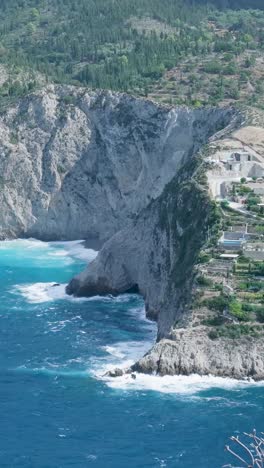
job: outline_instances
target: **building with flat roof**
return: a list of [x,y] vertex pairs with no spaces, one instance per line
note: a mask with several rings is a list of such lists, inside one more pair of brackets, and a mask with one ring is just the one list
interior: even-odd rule
[[228,254],[227,252],[226,254],[222,254],[221,253],[220,258],[226,260],[224,259],[229,260],[235,260],[240,256],[237,254],[230,253]]
[[221,250],[228,251],[237,251],[242,250],[242,248],[248,238],[248,234],[242,231],[240,232],[225,231],[227,232],[223,232],[222,236],[219,241],[218,245]]

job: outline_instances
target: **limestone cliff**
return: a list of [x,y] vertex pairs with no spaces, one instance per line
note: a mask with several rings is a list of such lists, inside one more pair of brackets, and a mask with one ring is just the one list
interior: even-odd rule
[[96,259],[89,266],[85,271],[71,281],[67,289],[67,293],[82,296],[90,296],[100,294],[117,294],[136,289],[144,297],[148,316],[158,320],[158,332],[159,338],[169,336],[171,328],[178,322],[188,322],[188,307],[192,283],[193,267],[206,235],[211,206],[206,189],[193,180],[191,173],[196,166],[195,161],[193,165],[187,165],[170,183],[160,197],[151,203],[129,227],[119,232],[106,243]]
[[[205,180],[202,176],[202,163],[197,150],[216,132],[232,121],[232,112],[207,110],[191,111],[179,109],[176,123],[171,130],[171,137],[176,148],[179,144],[184,149],[184,138],[178,141],[178,136],[186,132],[189,141],[191,134],[194,142],[179,163],[172,179],[157,198],[144,208],[130,225],[117,233],[106,243],[96,258],[85,271],[71,281],[67,288],[67,293],[79,296],[90,296],[98,294],[116,294],[137,290],[145,299],[147,314],[158,321],[158,340],[170,336],[174,327],[188,323],[193,277],[193,268],[201,247],[205,241],[208,227],[212,221],[212,206]],[[188,115],[187,119],[182,121],[180,115]],[[180,127],[187,124],[185,130]],[[171,148],[174,152],[173,142]]]
[[[205,241],[209,226],[213,223],[213,207],[203,175],[203,163],[199,155],[200,148],[216,135],[218,139],[241,120],[232,109],[207,109],[167,108],[148,101],[106,91],[94,92],[67,86],[51,86],[23,99],[0,115],[0,203],[0,237],[33,236],[42,239],[86,239],[104,244],[98,256],[85,271],[70,282],[66,292],[79,296],[90,296],[96,294],[117,294],[129,291],[137,291],[144,297],[148,316],[158,321],[158,344],[134,366],[135,370],[146,372],[172,373],[212,372],[218,375],[231,375],[232,346],[227,347],[224,372],[214,356],[219,350],[219,341],[211,346],[208,336],[200,337],[187,327],[191,318],[191,300],[195,261]],[[233,372],[234,376],[241,375],[241,369],[246,369],[243,375],[254,375],[250,362],[253,355],[247,347],[242,365]]]
[[1,205],[0,220],[0,237],[31,236],[46,240],[66,239],[97,239],[101,244],[133,220],[152,200],[157,198],[182,165],[212,133],[226,124],[233,113],[229,111],[207,110],[169,109],[142,99],[136,99],[127,95],[103,91],[94,92],[67,86],[51,86],[26,97],[0,115],[0,201]]

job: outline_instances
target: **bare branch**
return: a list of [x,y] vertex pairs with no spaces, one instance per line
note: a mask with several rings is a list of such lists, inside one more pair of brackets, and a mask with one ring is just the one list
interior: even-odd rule
[[[246,454],[245,457],[250,461],[247,461],[234,450],[227,446],[225,447],[228,452],[241,463],[248,468],[264,468],[264,433],[257,434],[255,429],[250,433],[243,433],[244,436],[252,441],[251,443],[244,441],[242,442],[238,436],[233,436],[229,439],[233,442],[235,446],[239,446]],[[225,465],[225,467],[234,468],[242,468],[237,466],[236,466],[232,465]]]
[[248,466],[248,463],[244,460],[237,454],[233,451],[231,450],[229,446],[226,446],[226,450],[230,453],[235,457],[238,459],[247,466]]

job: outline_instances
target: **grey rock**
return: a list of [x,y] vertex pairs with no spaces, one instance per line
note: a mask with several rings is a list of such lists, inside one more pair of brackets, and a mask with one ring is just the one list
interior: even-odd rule
[[[209,198],[207,187],[199,183],[199,169],[201,162],[197,154],[198,149],[218,130],[230,122],[232,114],[219,110],[218,112],[207,110],[192,113],[182,108],[176,121],[171,130],[176,147],[180,134],[181,148],[186,144],[188,149],[186,155],[181,158],[173,177],[159,196],[150,202],[127,228],[121,230],[105,243],[99,254],[86,270],[72,280],[66,289],[67,293],[79,296],[88,296],[110,294],[115,295],[131,291],[137,291],[144,297],[148,317],[158,321],[158,340],[169,337],[175,326],[187,324],[190,317],[190,305],[193,276],[193,268],[200,250],[205,241],[212,210],[212,204]],[[183,130],[178,128],[187,125],[185,132],[187,140],[182,136]],[[193,131],[193,141],[190,150],[189,141]]]
[[156,373],[160,375],[188,375],[192,374],[207,375],[211,375],[221,377],[230,377],[236,379],[243,379],[264,380],[264,353],[263,338],[251,338],[246,336],[239,339],[220,338],[212,341],[209,337],[206,329],[200,327],[195,329],[189,328],[174,330],[171,339],[163,339],[158,343],[141,359],[132,367],[132,371],[147,373]]
[[[170,335],[171,330],[177,322],[187,322],[189,314],[188,308],[192,286],[193,266],[206,235],[211,204],[206,191],[195,182],[189,179],[189,171],[175,178],[169,185],[162,195],[143,211],[136,221],[129,227],[115,234],[104,246],[94,261],[90,264],[86,270],[72,280],[66,289],[67,293],[79,296],[89,296],[109,294],[115,295],[131,291],[138,291],[144,297],[148,317],[158,321],[158,339]],[[180,223],[181,229],[176,228]]]
[[30,236],[46,240],[69,239],[88,239],[88,244],[100,246],[114,234],[132,221],[152,200],[157,198],[184,162],[214,130],[229,119],[231,111],[205,110],[190,111],[185,108],[169,109],[145,100],[109,91],[89,91],[68,86],[50,86],[22,99],[0,115],[0,201],[1,205],[0,220],[0,238]]
[[113,378],[124,376],[123,375],[127,372],[122,369],[118,368],[115,369],[110,371],[108,371],[105,375],[105,376]]
[[[237,122],[236,113],[231,109],[207,109],[167,108],[146,100],[108,91],[90,91],[67,86],[50,86],[23,99],[0,114],[0,238],[33,237],[45,240],[69,239],[86,239],[86,246],[102,248],[98,256],[87,269],[71,281],[66,291],[77,296],[100,294],[118,294],[129,291],[138,291],[144,296],[148,317],[158,321],[158,342],[150,352],[134,366],[133,370],[171,374],[192,372],[260,378],[263,374],[263,352],[259,341],[254,345],[250,340],[234,347],[235,365],[232,361],[232,342],[211,342],[205,333],[200,335],[184,328],[186,334],[178,335],[177,327],[188,327],[191,314],[190,306],[193,277],[193,267],[211,221],[212,205],[206,188],[199,179],[199,149],[217,134],[218,138]],[[112,375],[122,375],[117,368]]]

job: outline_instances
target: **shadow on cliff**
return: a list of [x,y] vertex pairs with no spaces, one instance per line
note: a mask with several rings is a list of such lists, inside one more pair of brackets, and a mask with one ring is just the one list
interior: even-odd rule
[[186,154],[176,175],[166,186],[160,196],[150,202],[131,223],[131,225],[118,232],[105,244],[97,257],[86,270],[72,280],[67,288],[67,293],[82,296],[105,295],[109,294],[116,295],[125,293],[136,287],[145,300],[147,316],[158,321],[158,339],[169,337],[173,327],[187,325],[190,315],[190,307],[193,278],[193,268],[202,247],[205,241],[209,226],[213,223],[214,207],[209,197],[204,163],[198,155],[199,150],[203,144],[207,143],[210,137],[227,126],[232,120],[234,115],[231,111],[217,116],[213,109],[213,115],[209,120],[210,112],[203,120],[204,128],[199,121],[193,121],[193,127],[194,143]]

